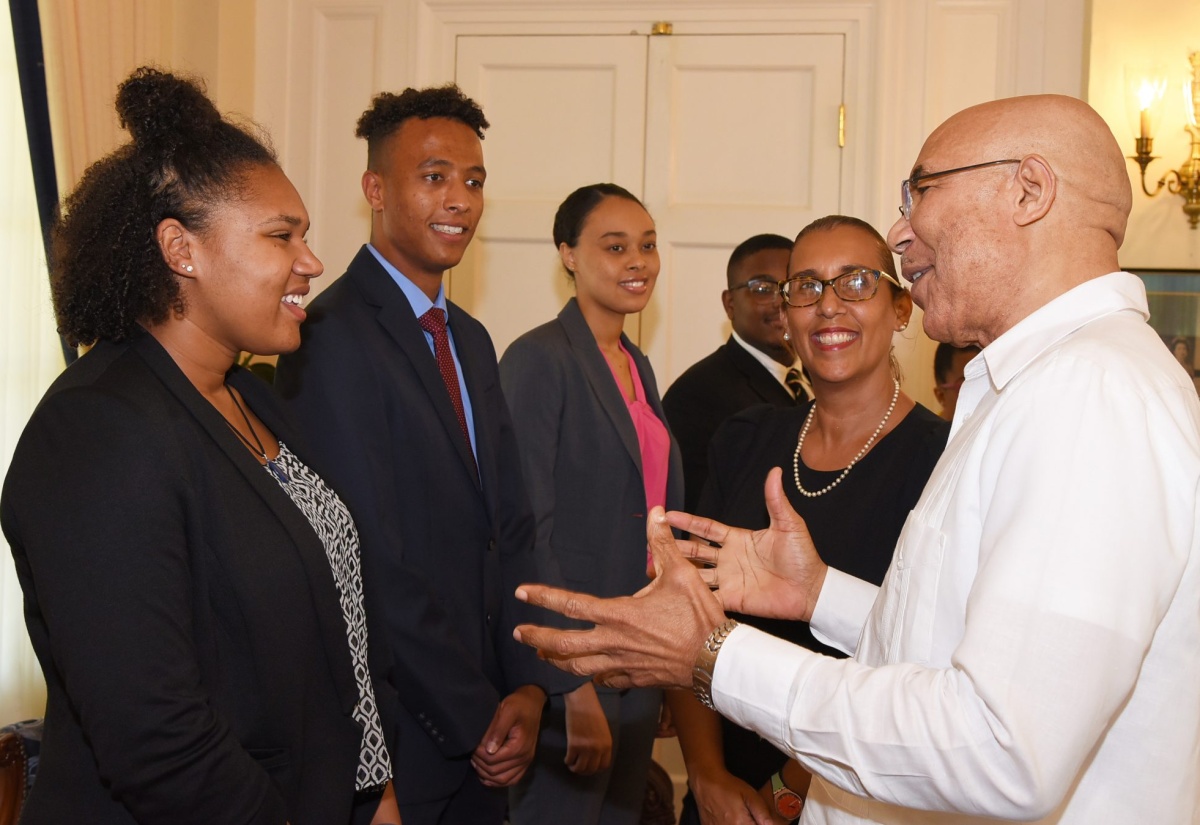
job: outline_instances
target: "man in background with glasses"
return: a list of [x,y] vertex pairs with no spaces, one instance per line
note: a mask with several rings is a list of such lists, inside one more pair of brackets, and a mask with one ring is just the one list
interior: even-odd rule
[[[527,585],[518,595],[597,625],[574,635],[522,625],[517,633],[567,668],[611,684],[692,686],[701,700],[796,756],[815,775],[803,812],[803,822],[964,825],[1003,820],[1075,825],[1200,822],[1200,516],[1200,405],[1191,381],[1149,326],[1145,288],[1117,265],[1132,200],[1125,160],[1105,122],[1082,101],[1055,95],[993,101],[958,113],[930,135],[901,191],[901,216],[888,235],[929,333],[936,340],[983,348],[967,369],[950,441],[902,533],[884,584],[876,588],[825,566],[771,471],[766,487],[772,528],[754,534],[674,513],[667,522],[720,545],[685,544],[688,555],[716,565],[701,572],[690,565],[652,514],[652,541],[660,576],[638,598],[606,602]],[[814,633],[854,656],[846,661],[826,658],[726,620],[724,610],[808,620]]]
[[754,405],[790,406],[812,397],[812,391],[787,337],[785,318],[781,310],[779,287],[786,277],[792,241],[782,235],[760,234],[743,241],[732,251],[727,267],[727,288],[720,296],[733,330],[725,344],[686,370],[669,388],[662,401],[667,420],[680,446],[684,464],[686,510],[694,510],[708,474],[708,445],[721,423],[734,414]]

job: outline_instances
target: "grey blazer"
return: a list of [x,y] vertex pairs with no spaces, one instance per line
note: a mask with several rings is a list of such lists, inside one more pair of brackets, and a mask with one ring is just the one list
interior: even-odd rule
[[[514,341],[500,361],[501,384],[510,407],[536,522],[535,553],[539,580],[604,597],[632,594],[646,585],[646,505],[639,444],[634,426],[610,369],[573,297],[554,320],[534,329]],[[648,402],[660,419],[666,423],[650,362],[625,336],[621,338],[641,377]],[[667,492],[667,508],[678,508],[682,502],[682,464],[678,446],[672,437]]]

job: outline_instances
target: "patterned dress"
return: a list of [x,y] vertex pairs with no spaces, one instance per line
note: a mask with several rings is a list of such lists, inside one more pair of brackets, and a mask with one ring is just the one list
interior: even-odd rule
[[282,477],[264,466],[306,517],[323,544],[338,590],[347,633],[359,696],[352,715],[364,728],[356,780],[356,790],[367,790],[384,785],[393,774],[368,668],[368,642],[364,608],[358,533],[349,512],[343,503],[324,481],[280,442],[278,457],[271,462],[283,470]]

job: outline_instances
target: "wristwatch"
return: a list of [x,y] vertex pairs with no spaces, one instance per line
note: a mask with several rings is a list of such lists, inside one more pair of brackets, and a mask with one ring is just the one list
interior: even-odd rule
[[789,821],[793,821],[799,818],[804,804],[803,798],[785,785],[780,772],[776,772],[771,778],[771,787],[776,810],[780,816]]
[[738,624],[736,620],[728,619],[713,630],[705,641],[693,666],[693,691],[698,700],[710,710],[714,710],[711,690],[717,656],[726,639]]

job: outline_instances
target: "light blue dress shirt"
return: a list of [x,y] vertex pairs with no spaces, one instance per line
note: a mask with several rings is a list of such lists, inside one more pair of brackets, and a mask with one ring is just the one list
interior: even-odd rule
[[[465,382],[463,370],[458,356],[444,292],[444,287],[440,287],[435,300],[431,301],[426,294],[381,255],[369,242],[366,247],[373,255],[403,292],[408,300],[415,315],[418,319],[430,309],[436,307],[442,310],[447,320],[447,331],[451,353],[455,364],[472,450],[478,463],[476,438],[471,401]],[[422,330],[432,355],[436,358],[433,336],[429,333]]]

